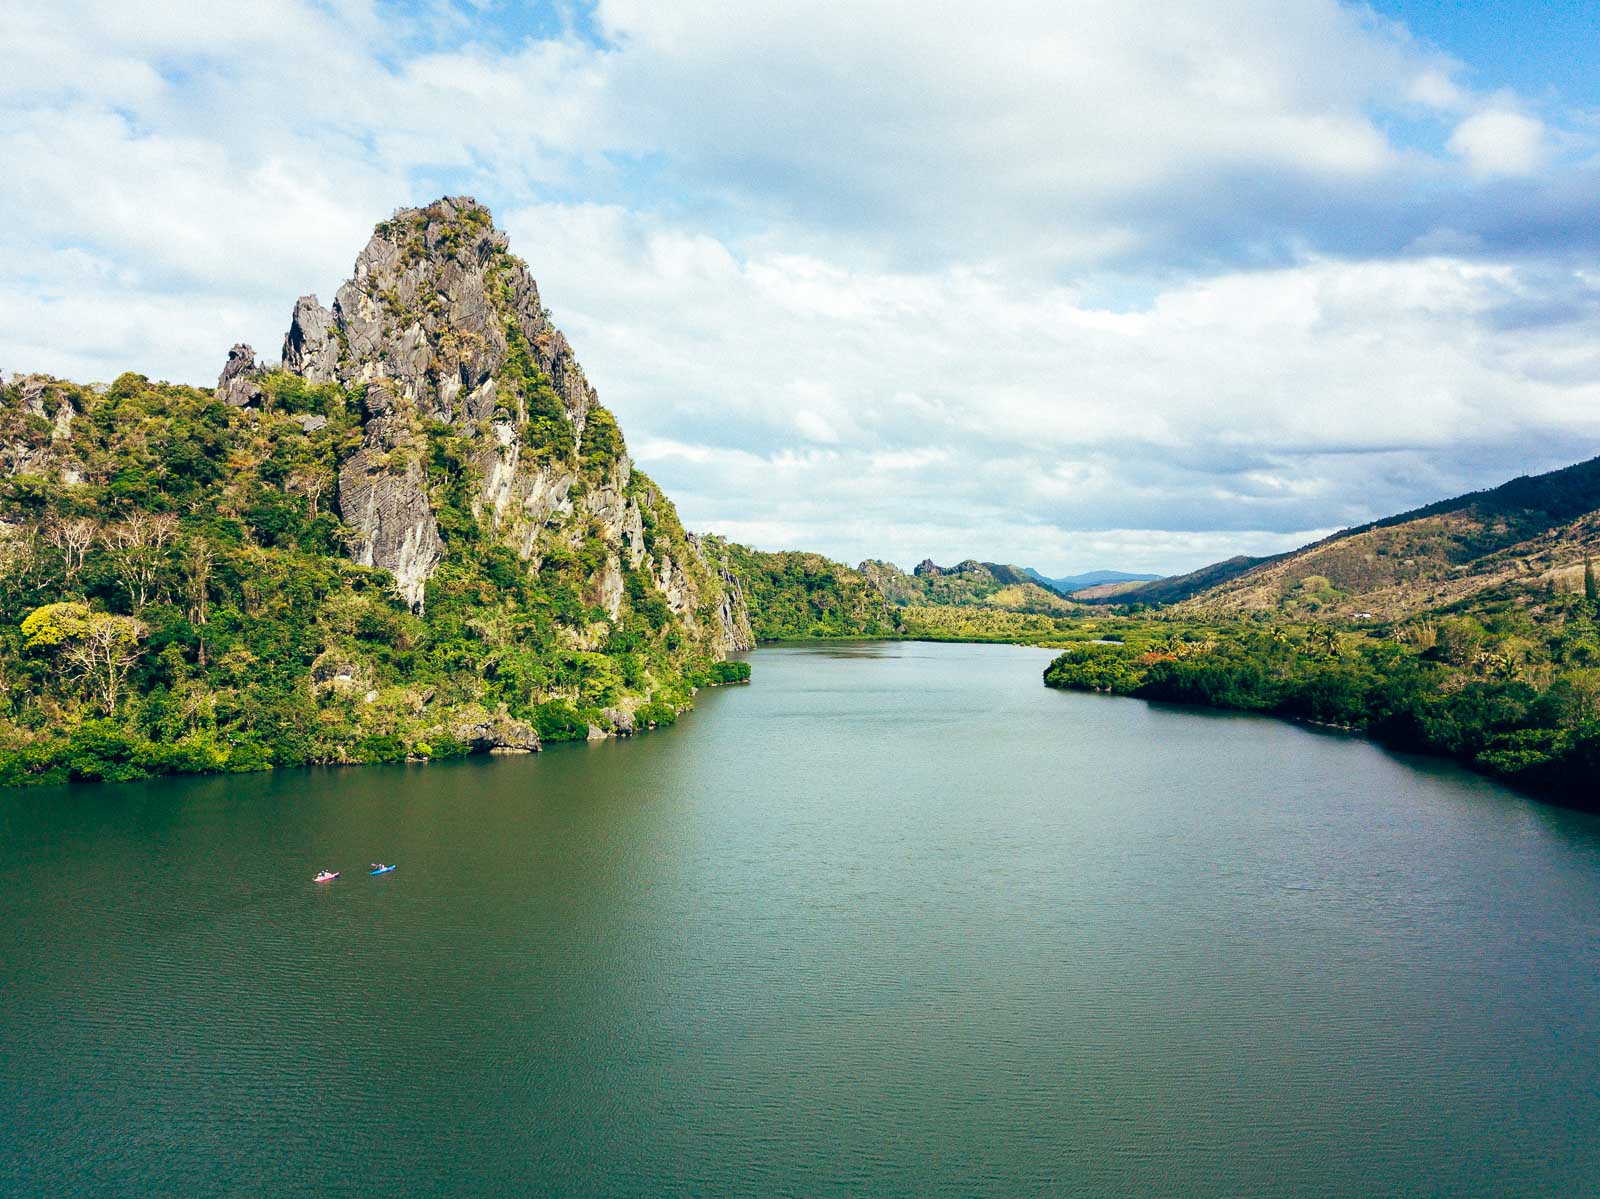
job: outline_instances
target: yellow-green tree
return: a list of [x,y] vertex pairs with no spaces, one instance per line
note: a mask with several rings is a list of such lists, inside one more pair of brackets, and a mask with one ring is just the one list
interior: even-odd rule
[[109,717],[114,717],[129,672],[142,652],[139,644],[145,633],[145,626],[136,619],[92,610],[85,604],[73,601],[40,606],[29,613],[20,624],[28,648],[51,650],[60,662],[63,672],[82,681],[96,705]]

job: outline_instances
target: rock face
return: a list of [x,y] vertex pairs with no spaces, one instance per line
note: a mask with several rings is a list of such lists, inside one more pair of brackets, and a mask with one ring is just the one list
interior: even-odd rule
[[720,628],[720,637],[728,652],[738,652],[754,648],[756,641],[749,613],[749,605],[739,578],[725,558],[714,559],[707,551],[705,540],[691,534],[691,545],[702,561],[715,570],[721,585],[721,592],[715,614]]
[[0,417],[0,476],[8,477],[25,473],[51,476],[68,485],[81,480],[81,464],[73,453],[71,429],[78,412],[70,389],[49,375],[29,374],[13,377],[20,401],[17,414],[32,424],[30,428],[4,427],[10,423]]
[[566,418],[581,435],[583,420],[596,400],[564,336],[550,324],[526,266],[509,255],[506,236],[493,226],[488,210],[469,197],[445,198],[424,209],[406,209],[380,224],[357,259],[352,278],[339,288],[330,312],[309,295],[297,301],[283,351],[284,366],[314,382],[358,383],[385,378],[397,397],[416,406],[423,415],[447,422],[516,419],[515,398],[498,378],[517,340],[554,387]]
[[527,723],[514,719],[504,712],[489,713],[479,708],[461,713],[451,730],[451,735],[476,752],[511,753],[531,753],[540,751],[541,743],[538,733]]
[[336,378],[340,359],[340,343],[337,337],[333,314],[321,306],[314,294],[298,298],[292,317],[290,329],[285,338],[282,356],[285,367],[314,380],[327,381]]
[[244,407],[259,402],[263,391],[255,379],[260,373],[253,348],[246,344],[240,343],[233,346],[218,381],[216,395],[231,407]]
[[[426,581],[443,557],[443,548],[427,492],[424,469],[414,455],[400,453],[411,442],[406,430],[395,419],[389,405],[366,423],[363,445],[341,468],[338,475],[337,504],[346,523],[356,531],[348,552],[356,563],[388,569],[394,575],[401,594],[414,609],[421,609]],[[367,395],[369,413],[374,396],[390,400],[381,383],[370,385]]]
[[[438,518],[450,483],[465,483],[470,514],[537,571],[546,559],[596,561],[580,599],[616,620],[631,586],[656,592],[690,640],[720,655],[752,644],[742,593],[727,571],[715,568],[682,530],[670,503],[632,464],[615,421],[590,386],[565,336],[551,324],[534,281],[484,207],[469,197],[448,197],[421,209],[404,209],[378,226],[328,309],[312,295],[298,299],[283,346],[283,367],[310,381],[364,389],[362,445],[339,469],[337,512],[354,531],[350,552],[356,561],[393,572],[406,599],[420,611],[429,580],[447,551]],[[455,480],[430,477],[427,463],[443,429],[458,452]],[[249,371],[231,358],[224,382],[249,385]]]

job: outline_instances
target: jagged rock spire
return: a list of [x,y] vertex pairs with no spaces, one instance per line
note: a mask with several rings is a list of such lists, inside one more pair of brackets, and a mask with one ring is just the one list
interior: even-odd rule
[[565,337],[550,323],[535,282],[483,205],[470,197],[446,197],[424,207],[403,209],[377,226],[329,309],[311,295],[297,300],[283,346],[283,366],[312,382],[364,387],[362,445],[339,468],[336,509],[353,532],[351,558],[393,573],[406,600],[420,610],[427,581],[445,554],[427,470],[431,421],[448,425],[474,482],[472,512],[535,568],[546,554],[598,550],[599,570],[585,585],[584,603],[617,619],[623,608],[627,573],[642,572],[693,638],[723,649],[749,647],[749,628],[742,595],[728,589],[696,544],[684,536],[669,503],[635,472],[614,419],[600,405]]
[[254,349],[247,344],[239,343],[233,346],[219,378],[216,390],[217,396],[230,407],[243,407],[258,402],[263,392],[255,379],[260,373]]

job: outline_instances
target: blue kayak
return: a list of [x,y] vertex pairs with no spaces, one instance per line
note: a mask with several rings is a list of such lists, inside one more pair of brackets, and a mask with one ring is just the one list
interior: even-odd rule
[[378,875],[396,870],[396,865],[381,865],[370,871],[369,874],[374,875]]

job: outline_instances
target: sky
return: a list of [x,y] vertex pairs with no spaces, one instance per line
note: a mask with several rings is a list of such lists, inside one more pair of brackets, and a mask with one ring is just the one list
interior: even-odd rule
[[1600,17],[1593,3],[1247,0],[1130,5],[1118,0],[727,3],[306,0],[65,0],[53,5],[0,4],[0,369],[105,381],[124,371],[210,386],[236,340],[275,360],[297,295],[332,297],[377,220],[448,193],[487,202],[625,433],[634,459],[672,495],[686,524],[770,549],[810,548],[847,561],[999,560],[1061,574],[1102,567],[1170,574],[1233,555],[1277,552],[1351,524],[1600,454]]

